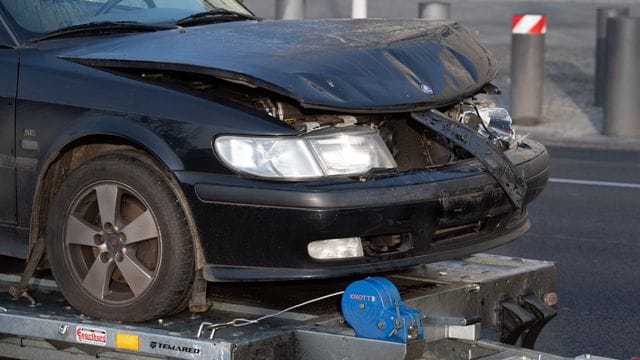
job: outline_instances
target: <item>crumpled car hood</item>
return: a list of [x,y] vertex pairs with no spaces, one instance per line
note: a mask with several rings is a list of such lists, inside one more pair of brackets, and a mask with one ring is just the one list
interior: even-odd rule
[[478,91],[496,76],[497,61],[471,34],[456,23],[418,20],[340,20],[327,20],[232,22],[175,30],[113,38],[60,54],[64,58],[92,66],[116,68],[132,68],[185,71],[208,74],[238,83],[264,88],[294,99],[307,108],[350,110],[354,111],[391,110],[399,111],[433,107],[457,101]]

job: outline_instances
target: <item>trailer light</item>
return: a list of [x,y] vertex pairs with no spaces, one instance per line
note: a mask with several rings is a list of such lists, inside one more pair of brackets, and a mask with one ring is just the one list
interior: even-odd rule
[[121,349],[139,351],[139,336],[137,335],[121,333],[116,333],[116,348]]
[[361,239],[362,238],[356,237],[347,238],[324,240],[312,242],[308,244],[308,253],[312,258],[320,260],[339,259],[359,257],[364,256]]

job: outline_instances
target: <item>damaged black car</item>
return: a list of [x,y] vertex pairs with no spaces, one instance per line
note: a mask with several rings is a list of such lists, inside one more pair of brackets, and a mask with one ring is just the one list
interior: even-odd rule
[[530,228],[526,208],[547,184],[548,154],[543,146],[514,133],[508,112],[492,103],[491,96],[499,90],[490,83],[497,73],[497,60],[457,23],[416,20],[339,20],[265,21],[234,0],[0,0],[0,254],[30,259],[29,264],[50,267],[59,287],[72,306],[91,316],[115,320],[142,321],[205,305],[199,297],[208,282],[282,281],[359,275],[395,270],[487,250],[522,236]]

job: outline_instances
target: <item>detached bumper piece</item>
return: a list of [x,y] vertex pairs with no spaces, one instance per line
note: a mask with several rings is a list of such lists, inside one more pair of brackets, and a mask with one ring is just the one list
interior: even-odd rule
[[527,188],[525,180],[518,175],[515,167],[504,154],[501,150],[496,148],[480,134],[476,131],[454,120],[435,110],[428,112],[413,113],[412,118],[431,129],[442,135],[474,156],[484,165],[486,169],[495,179],[500,185],[505,192],[516,209],[522,209],[523,203]]

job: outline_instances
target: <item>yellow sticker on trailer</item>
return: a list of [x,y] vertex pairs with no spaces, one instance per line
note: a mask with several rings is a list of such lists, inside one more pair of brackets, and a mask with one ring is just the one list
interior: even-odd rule
[[139,336],[131,334],[116,333],[116,348],[121,349],[128,350],[132,350],[139,351]]

